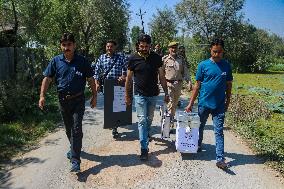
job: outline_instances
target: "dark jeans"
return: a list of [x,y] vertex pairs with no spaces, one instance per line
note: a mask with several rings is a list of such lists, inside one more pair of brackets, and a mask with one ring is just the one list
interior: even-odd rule
[[70,143],[71,148],[72,160],[74,160],[80,162],[80,157],[82,145],[82,140],[83,136],[82,129],[82,121],[85,109],[85,99],[84,94],[80,96],[69,100],[59,100],[61,113],[65,127],[66,131],[66,134]]
[[216,152],[216,161],[223,161],[224,159],[224,140],[223,127],[224,123],[225,113],[223,109],[212,109],[205,107],[198,106],[198,112],[200,119],[199,137],[198,146],[202,146],[201,145],[203,138],[203,131],[207,120],[210,113],[212,116],[213,123],[214,129],[215,138]]

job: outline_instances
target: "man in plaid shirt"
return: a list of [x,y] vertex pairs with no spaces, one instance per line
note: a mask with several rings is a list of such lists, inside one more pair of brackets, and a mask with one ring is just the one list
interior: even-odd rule
[[106,44],[106,54],[102,54],[98,59],[96,64],[94,66],[94,77],[96,81],[96,85],[99,86],[99,77],[103,75],[110,69],[111,69],[106,76],[105,79],[118,79],[118,81],[125,81],[125,79],[127,71],[127,61],[126,57],[122,54],[115,53],[116,47],[117,47],[117,43],[113,40],[109,40]]
[[[116,51],[117,44],[114,40],[110,40],[106,42],[106,54],[102,54],[98,59],[95,65],[93,65],[94,71],[94,76],[97,89],[98,92],[99,90],[99,78],[106,74],[105,79],[117,79],[119,83],[120,82],[124,82],[126,78],[127,70],[127,58],[125,55],[116,53],[115,51]],[[114,137],[118,136],[117,128],[115,126],[112,133]]]

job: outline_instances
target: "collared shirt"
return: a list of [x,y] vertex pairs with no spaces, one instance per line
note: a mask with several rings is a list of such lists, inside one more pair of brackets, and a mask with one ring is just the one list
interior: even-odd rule
[[[118,79],[120,76],[125,75],[126,75],[127,71],[127,57],[122,54],[120,54],[115,53],[112,57],[107,54],[104,54],[99,57],[96,64],[92,66],[94,71],[94,77],[97,81],[101,75],[102,76],[111,68],[106,77],[106,79]],[[114,63],[114,67],[113,65]]]
[[134,93],[135,95],[139,95],[151,97],[152,96],[156,96],[159,94],[158,79],[158,71],[159,69],[162,65],[162,60],[160,56],[154,52],[150,52],[150,53],[146,58],[139,55],[139,53],[135,53],[130,56],[129,59],[128,65],[128,69],[134,73]]
[[64,56],[64,54],[60,54],[60,55],[55,56],[50,62],[45,70],[43,74],[46,77],[55,77],[55,81],[57,86],[57,90],[59,93],[70,94],[77,94],[84,91],[86,83],[86,78],[89,78],[93,76],[91,66],[86,60],[83,56],[75,54],[74,53],[74,58],[70,61],[72,62],[67,62]]
[[163,57],[163,64],[164,62],[162,69],[165,75],[165,78],[168,80],[180,80],[191,81],[191,79],[187,65],[185,59],[181,56],[177,55],[179,56],[174,57],[170,55],[167,55]]
[[196,74],[196,80],[201,82],[201,84],[199,92],[199,100],[198,105],[201,106],[213,109],[217,109],[224,110],[227,81],[231,81],[233,80],[232,71],[230,64],[225,60],[221,60],[220,62],[216,63],[211,60],[212,59],[207,59],[198,64],[198,66]]
[[146,53],[145,55],[140,52],[138,52],[138,55],[142,57],[146,60],[147,58],[150,54],[150,51],[147,55]]

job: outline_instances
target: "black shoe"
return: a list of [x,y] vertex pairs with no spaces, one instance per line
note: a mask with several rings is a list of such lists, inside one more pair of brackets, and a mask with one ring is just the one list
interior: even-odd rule
[[113,138],[117,138],[119,134],[117,130],[117,128],[113,128],[112,132]]
[[197,152],[202,152],[202,149],[199,145],[198,148]]
[[224,161],[220,161],[216,163],[216,166],[221,169],[225,170],[231,167],[230,166],[230,165]]
[[150,143],[153,139],[150,135],[151,134],[148,134],[148,139]]
[[67,159],[69,159],[71,161],[72,156],[71,151],[70,149],[66,154]]
[[71,166],[70,172],[76,172],[76,173],[80,172],[80,163],[77,161],[72,161]]
[[141,149],[141,153],[140,158],[141,161],[145,161],[148,160],[148,151],[150,150],[146,149]]
[[172,128],[171,128],[169,133],[172,134],[176,134],[176,129]]

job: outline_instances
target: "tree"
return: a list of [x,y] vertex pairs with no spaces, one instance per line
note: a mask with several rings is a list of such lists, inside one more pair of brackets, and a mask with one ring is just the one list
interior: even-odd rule
[[142,32],[139,26],[133,26],[131,30],[130,36],[131,38],[132,47],[134,50],[135,46],[135,45],[137,41],[139,36]]
[[[7,22],[8,19],[13,21],[13,7],[11,2],[14,2],[18,22],[14,22],[25,28],[25,31],[21,33],[21,37],[24,37],[26,42],[33,42],[33,44],[39,44],[46,47],[46,52],[49,58],[58,53],[58,40],[63,32],[70,32],[75,33],[78,50],[86,56],[92,59],[103,51],[106,40],[111,39],[116,40],[120,46],[119,47],[120,51],[122,49],[127,41],[127,33],[129,17],[129,4],[122,0],[49,0],[0,0],[1,4],[9,7],[8,11],[1,15],[10,15],[3,18]],[[1,7],[1,13],[5,10]]]
[[259,72],[264,71],[272,65],[275,55],[273,55],[273,51],[275,44],[273,44],[272,37],[266,31],[259,29],[252,25],[247,23],[241,23],[236,26],[236,30],[237,32],[233,35],[226,38],[226,45],[227,43],[226,52],[226,58],[228,58],[233,65],[234,69],[238,72]]
[[[123,0],[97,0],[95,6],[98,13],[93,21],[97,21],[94,24],[98,26],[97,29],[93,35],[95,37],[93,43],[97,46],[93,46],[93,52],[97,55],[103,51],[104,49],[105,42],[110,39],[116,40],[119,46],[117,49],[122,50],[125,45],[127,41],[127,34],[129,18],[129,11],[128,9],[129,5]],[[90,2],[94,2],[93,0],[89,0]],[[91,12],[95,10],[90,9]]]
[[178,24],[176,20],[176,17],[173,11],[167,8],[166,8],[163,10],[157,9],[157,15],[153,15],[153,19],[154,18],[149,24],[151,32],[151,35],[153,39],[153,43],[159,43],[161,46],[166,47],[170,41],[171,41],[176,37],[177,31],[177,26]]
[[[271,52],[272,43],[268,33],[253,26],[243,21],[243,17],[241,11],[245,0],[184,0],[176,6],[176,12],[186,25],[186,29],[191,32],[195,38],[194,42],[198,39],[200,44],[208,44],[215,37],[222,38],[225,42],[225,58],[229,60],[233,65],[233,68],[237,71],[245,72],[248,71],[252,72],[265,70],[272,63]],[[208,51],[209,47],[204,50]],[[196,57],[192,57],[194,61]]]
[[199,33],[206,38],[207,42],[211,41],[212,37],[216,37],[216,36],[224,38],[231,35],[234,31],[232,26],[236,23],[238,23],[242,20],[242,16],[239,12],[242,8],[245,0],[182,0],[182,2],[178,3],[176,7],[176,12],[180,19],[182,19],[186,25],[187,29],[194,34]]

